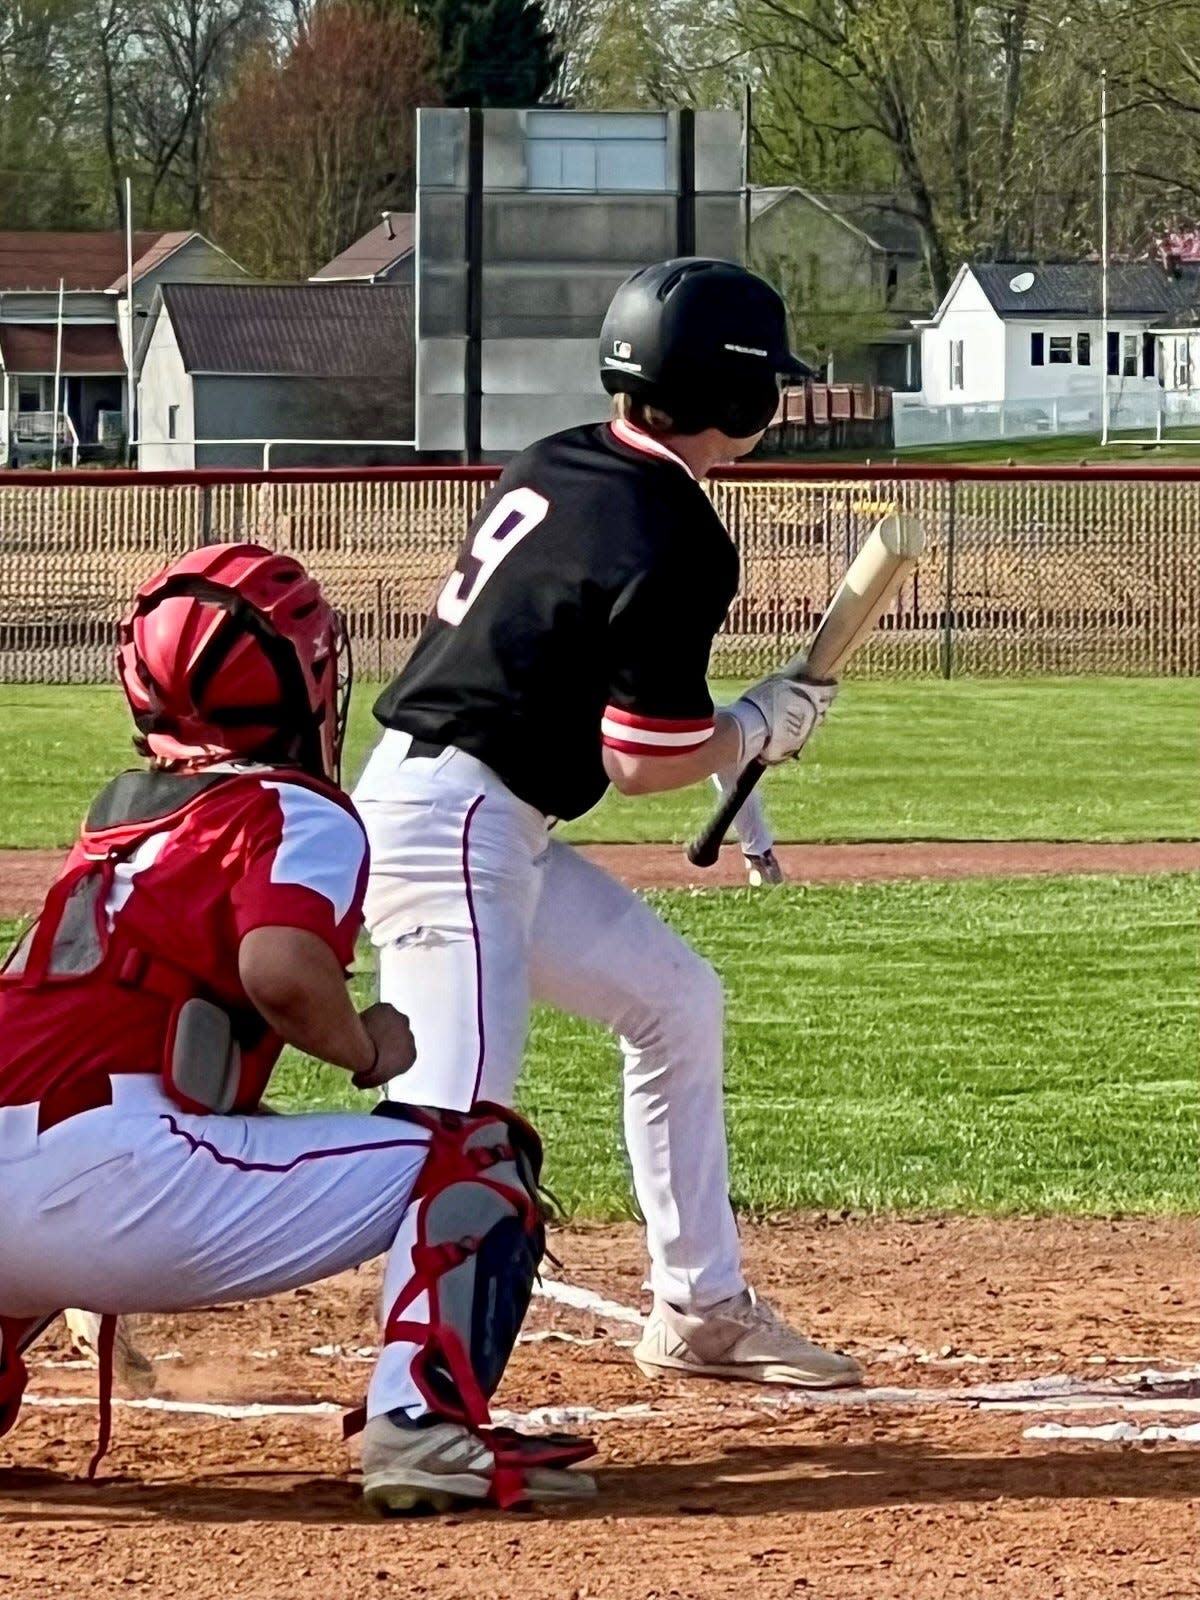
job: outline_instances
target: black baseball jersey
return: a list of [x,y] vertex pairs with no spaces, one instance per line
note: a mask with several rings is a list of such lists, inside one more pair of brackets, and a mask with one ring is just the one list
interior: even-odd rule
[[468,751],[496,772],[516,795],[545,814],[570,819],[593,807],[607,788],[601,746],[645,754],[673,754],[695,749],[713,734],[714,712],[706,681],[711,644],[738,587],[738,553],[707,496],[683,461],[656,439],[622,422],[571,429],[536,443],[511,462],[473,523],[409,662],[376,702],[375,715],[385,726]]

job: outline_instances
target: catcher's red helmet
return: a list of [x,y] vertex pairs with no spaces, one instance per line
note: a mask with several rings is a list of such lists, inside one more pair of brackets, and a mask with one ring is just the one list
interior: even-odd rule
[[348,647],[342,621],[297,559],[249,542],[209,545],[182,556],[141,587],[120,627],[116,668],[137,725],[154,756],[179,762],[232,757],[298,761],[308,772],[337,777],[351,681]]

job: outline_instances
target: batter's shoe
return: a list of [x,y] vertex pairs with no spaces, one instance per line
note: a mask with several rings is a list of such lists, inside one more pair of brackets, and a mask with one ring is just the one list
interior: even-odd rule
[[863,1378],[863,1367],[850,1356],[824,1349],[800,1335],[781,1320],[771,1306],[749,1289],[700,1313],[686,1313],[656,1298],[642,1338],[634,1351],[634,1360],[645,1375],[680,1374],[822,1389],[859,1385]]
[[769,850],[759,855],[744,855],[749,885],[756,888],[768,885],[778,885],[785,881],[782,869],[773,851]]
[[[464,1504],[488,1502],[511,1504],[575,1501],[591,1498],[597,1490],[592,1476],[562,1467],[536,1464],[538,1456],[583,1457],[593,1452],[590,1444],[582,1441],[523,1439],[507,1430],[495,1430],[492,1438],[509,1480],[507,1491],[497,1497],[497,1457],[484,1437],[457,1423],[426,1416],[411,1420],[400,1410],[368,1420],[364,1431],[362,1452],[363,1496],[368,1507],[380,1516],[444,1512]],[[512,1474],[519,1473],[519,1488],[512,1488]]]
[[[156,1385],[155,1368],[136,1344],[132,1318],[118,1317],[113,1348],[113,1373],[116,1380],[134,1397],[143,1398],[152,1393]],[[95,1360],[99,1360],[101,1316],[97,1313],[70,1308],[63,1313],[74,1347],[83,1355]]]

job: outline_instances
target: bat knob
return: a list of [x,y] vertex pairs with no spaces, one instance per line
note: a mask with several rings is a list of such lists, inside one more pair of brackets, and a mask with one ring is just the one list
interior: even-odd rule
[[700,868],[708,868],[714,865],[718,859],[722,842],[719,836],[716,840],[698,839],[687,846],[686,853],[687,860],[693,865]]

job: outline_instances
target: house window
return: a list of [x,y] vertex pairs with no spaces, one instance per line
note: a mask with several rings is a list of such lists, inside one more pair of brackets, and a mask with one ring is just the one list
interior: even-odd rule
[[1176,338],[1174,344],[1173,387],[1177,390],[1189,390],[1193,387],[1192,378],[1191,341],[1186,338]]
[[1157,342],[1155,334],[1146,331],[1142,337],[1142,374],[1143,378],[1154,379],[1157,375],[1156,346]]
[[887,267],[885,294],[885,303],[890,306],[894,303],[898,287],[898,265],[894,262],[890,262]]
[[1138,376],[1138,339],[1136,334],[1124,334],[1122,344],[1122,376],[1128,378]]
[[1035,332],[1031,334],[1030,354],[1031,364],[1035,366],[1041,366],[1045,364],[1045,335],[1041,332]]
[[1070,336],[1052,336],[1049,341],[1049,363],[1053,365],[1071,364],[1072,358],[1072,341]]
[[1107,372],[1109,376],[1120,376],[1120,351],[1121,335],[1117,332],[1109,331],[1107,338]]
[[1080,332],[1077,336],[1077,363],[1081,366],[1091,366],[1091,336],[1089,332]]
[[168,439],[173,440],[177,439],[177,423],[179,408],[178,404],[168,405],[167,429]]
[[962,390],[964,386],[964,340],[952,340],[949,345],[949,387],[953,390]]
[[42,381],[40,377],[17,376],[17,410],[21,413],[37,412],[43,409],[42,400]]

